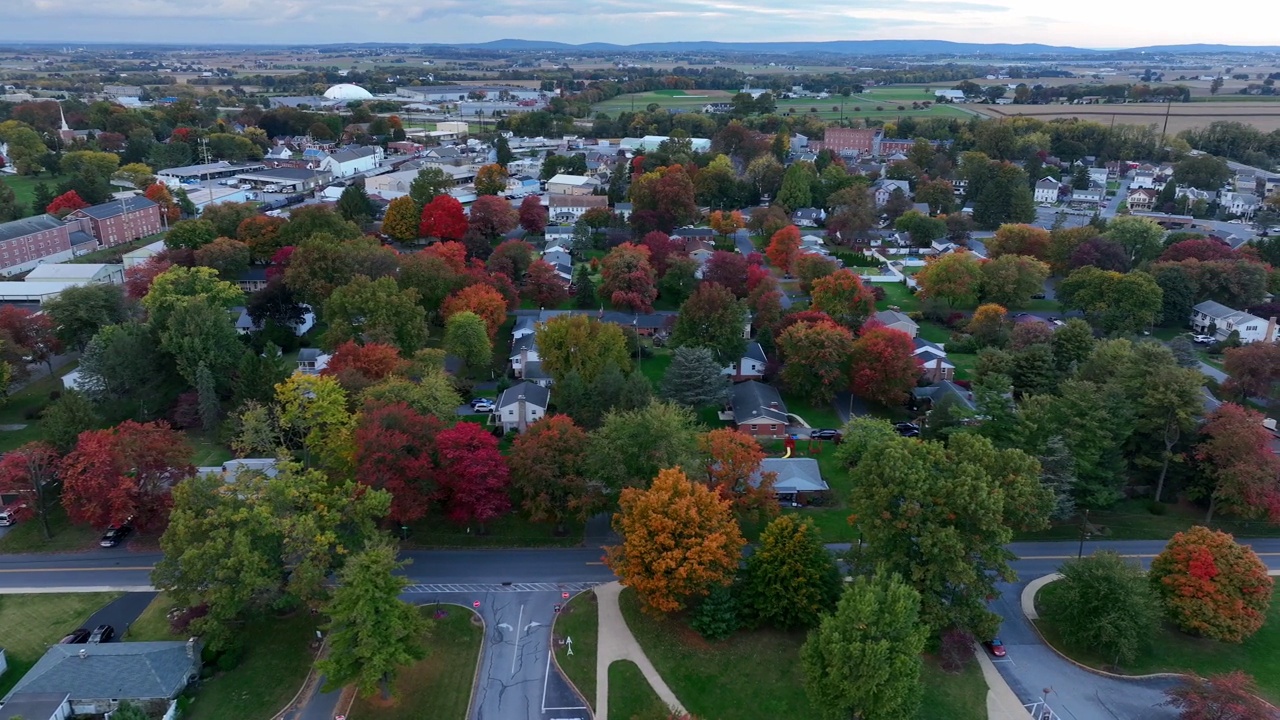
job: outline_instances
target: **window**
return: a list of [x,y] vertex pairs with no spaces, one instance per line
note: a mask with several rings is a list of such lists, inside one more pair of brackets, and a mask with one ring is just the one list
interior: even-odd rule
[[776,432],[778,426],[770,424],[769,428],[770,432]]

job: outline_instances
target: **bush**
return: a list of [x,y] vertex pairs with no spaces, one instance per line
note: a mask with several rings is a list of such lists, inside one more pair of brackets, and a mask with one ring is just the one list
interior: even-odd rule
[[874,285],[870,288],[874,298],[877,302],[885,300],[886,295],[886,291],[881,287],[877,285]]
[[227,649],[219,654],[215,663],[219,672],[228,672],[235,669],[242,662],[244,654],[244,649],[242,645],[238,645]]
[[923,321],[924,317],[923,313],[919,311],[912,311],[907,314],[909,318],[918,323]]
[[172,614],[169,624],[171,632],[175,634],[185,634],[193,621],[208,614],[209,609],[207,604],[202,604],[186,608]]
[[907,108],[904,107],[906,106],[901,105],[897,106],[897,108],[898,111],[903,111]]
[[739,629],[741,625],[738,613],[738,603],[732,587],[716,586],[700,604],[690,619],[690,627],[708,640],[721,640],[727,638]]
[[943,670],[950,673],[960,673],[974,658],[973,643],[975,639],[971,633],[966,630],[956,627],[943,632],[939,640],[938,659]]
[[1168,507],[1165,503],[1153,500],[1148,501],[1146,506],[1149,513],[1158,516],[1162,516],[1167,513]]
[[883,111],[885,107],[881,106],[877,106],[876,109],[878,111]]
[[861,107],[859,106],[855,106],[853,109],[854,112],[861,112]]
[[1065,563],[1061,569],[1063,577],[1046,597],[1045,615],[1058,621],[1064,640],[1077,647],[1090,647],[1111,658],[1116,665],[1132,662],[1150,642],[1158,626],[1159,602],[1138,565],[1122,558],[1113,551],[1100,551],[1089,557]]
[[949,353],[972,354],[977,352],[981,347],[979,343],[973,336],[965,334],[952,335],[951,341],[947,343],[947,350]]

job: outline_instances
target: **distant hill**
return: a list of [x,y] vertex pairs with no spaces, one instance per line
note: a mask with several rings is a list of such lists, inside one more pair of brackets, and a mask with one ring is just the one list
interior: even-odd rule
[[1168,45],[1105,50],[1039,44],[965,43],[936,40],[862,40],[807,42],[734,42],[700,41],[642,43],[627,45],[604,43],[569,44],[560,42],[513,39],[503,39],[482,43],[438,44],[443,46],[512,51],[538,51],[543,50],[609,52],[734,52],[758,54],[809,54],[820,53],[873,56],[894,55],[989,55],[1005,57],[1016,55],[1078,55],[1085,56],[1134,52],[1171,53],[1280,52],[1280,46],[1239,46],[1208,44]]

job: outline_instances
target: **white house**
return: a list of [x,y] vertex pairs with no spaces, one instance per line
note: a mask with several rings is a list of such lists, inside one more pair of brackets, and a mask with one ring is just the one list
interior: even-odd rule
[[895,310],[886,310],[876,312],[872,317],[885,327],[902,331],[915,338],[919,330],[919,325],[906,314]]
[[1034,201],[1037,203],[1056,203],[1058,199],[1060,184],[1058,180],[1047,176],[1036,183],[1034,193]]
[[[235,327],[239,334],[248,334],[262,329],[262,325],[254,321],[244,306],[236,306],[230,311],[234,319]],[[295,335],[300,337],[310,330],[315,324],[315,315],[308,306],[303,305],[303,316],[299,321],[290,325]]]
[[144,263],[165,249],[164,240],[160,240],[122,254],[122,260],[125,270]]
[[528,334],[518,335],[514,341],[509,355],[509,359],[513,373],[517,378],[523,378],[525,370],[530,363],[540,362],[540,357],[534,335],[531,330]]
[[608,209],[608,196],[586,195],[574,195],[554,194],[547,196],[549,216],[551,221],[563,224],[573,224],[588,210],[598,207]]
[[1156,184],[1155,180],[1156,172],[1154,168],[1144,165],[1134,172],[1134,176],[1130,184],[1130,189],[1155,189]]
[[1091,184],[1098,186],[1105,187],[1109,178],[1109,171],[1105,168],[1089,168],[1088,171]]
[[1084,203],[1101,204],[1104,198],[1105,190],[1101,188],[1092,188],[1084,190],[1078,189],[1073,191],[1071,201],[1075,203]]
[[364,146],[339,150],[325,157],[321,162],[320,169],[331,173],[334,178],[350,177],[354,175],[372,170],[377,167],[384,158],[384,150],[379,146]]
[[299,350],[297,358],[297,369],[300,373],[313,375],[318,374],[326,368],[331,356],[315,348],[303,348]]
[[935,98],[945,101],[961,103],[966,102],[966,96],[962,90],[954,89],[940,89],[935,91]]
[[1226,340],[1233,330],[1238,332],[1241,343],[1261,341],[1270,342],[1276,340],[1276,318],[1265,320],[1244,311],[1238,311],[1214,301],[1205,301],[1193,306],[1190,323],[1195,331],[1202,334],[1211,334],[1219,341]]
[[720,374],[730,376],[733,381],[750,380],[758,380],[763,377],[767,362],[767,358],[761,345],[757,342],[752,342],[747,344],[744,354],[735,364],[724,368]]
[[545,416],[549,402],[549,389],[530,382],[522,382],[505,390],[498,399],[496,412],[498,421],[505,432],[525,430],[528,426]]
[[907,180],[896,180],[880,178],[871,186],[873,191],[875,200],[877,207],[881,207],[885,205],[896,190],[901,190],[903,194],[909,198],[911,195],[910,186]]
[[1251,217],[1261,205],[1255,194],[1246,192],[1223,193],[1220,197],[1220,203],[1222,208],[1235,215],[1243,217]]

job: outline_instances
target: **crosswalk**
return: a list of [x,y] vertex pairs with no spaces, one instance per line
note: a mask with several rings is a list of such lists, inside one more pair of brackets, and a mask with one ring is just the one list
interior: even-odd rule
[[578,592],[592,589],[600,583],[591,582],[589,583],[523,583],[479,584],[415,584],[406,586],[403,592],[407,594],[431,594],[454,593],[476,594],[482,593],[531,592]]

